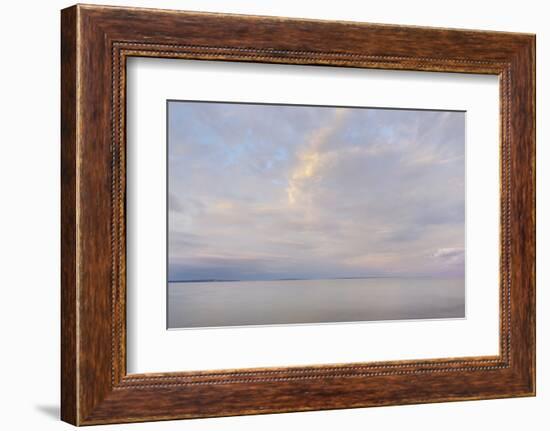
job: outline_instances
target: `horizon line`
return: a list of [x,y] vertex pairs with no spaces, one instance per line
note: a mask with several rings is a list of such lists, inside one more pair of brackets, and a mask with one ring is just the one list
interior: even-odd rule
[[266,279],[252,279],[248,280],[244,279],[200,279],[168,280],[167,283],[205,283],[212,282],[210,283],[219,282],[250,282],[273,281],[312,281],[335,280],[358,279],[392,278],[463,278],[466,276],[464,275],[382,275],[360,276],[337,277],[315,278],[306,278],[290,277]]

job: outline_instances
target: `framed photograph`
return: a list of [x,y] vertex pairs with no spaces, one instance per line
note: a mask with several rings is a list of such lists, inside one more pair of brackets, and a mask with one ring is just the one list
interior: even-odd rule
[[186,101],[170,100],[167,107],[168,163],[168,308],[168,329],[376,321],[397,321],[405,319],[465,318],[465,112],[398,109]]
[[62,10],[62,153],[62,419],[76,425],[84,425],[527,396],[535,395],[535,35],[523,34],[81,5]]

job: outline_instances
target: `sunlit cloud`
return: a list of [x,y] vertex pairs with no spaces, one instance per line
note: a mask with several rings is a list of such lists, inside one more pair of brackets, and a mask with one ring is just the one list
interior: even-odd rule
[[331,139],[334,135],[342,126],[348,112],[347,108],[336,108],[332,110],[332,116],[326,125],[314,130],[307,136],[304,148],[298,155],[298,161],[289,178],[287,191],[289,204],[295,204],[303,192],[302,187],[303,183],[316,175],[321,167],[324,158],[323,147],[327,141]]

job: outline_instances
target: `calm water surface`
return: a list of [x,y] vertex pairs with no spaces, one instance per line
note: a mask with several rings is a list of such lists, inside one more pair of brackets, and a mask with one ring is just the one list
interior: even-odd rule
[[364,279],[259,281],[245,282],[200,282],[168,283],[168,328],[188,328],[230,326],[316,323],[417,319],[463,318],[465,314],[465,290],[464,279],[404,278],[370,278]]

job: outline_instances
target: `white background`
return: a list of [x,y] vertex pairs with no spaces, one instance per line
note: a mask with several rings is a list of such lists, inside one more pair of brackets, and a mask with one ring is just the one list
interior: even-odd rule
[[[359,362],[470,356],[498,355],[499,261],[499,84],[497,76],[339,68],[237,63],[142,58],[129,60],[127,81],[128,131],[127,153],[128,187],[127,245],[128,249],[128,372],[132,373]],[[466,273],[467,319],[451,319],[314,325],[166,330],[166,207],[166,99],[180,99],[314,104],[461,110],[466,111]],[[357,339],[369,340],[358,344]]]
[[[3,54],[0,71],[1,135],[0,179],[2,198],[0,230],[1,285],[3,295],[0,305],[2,336],[0,399],[2,407],[0,426],[10,430],[29,429],[52,430],[71,428],[57,420],[59,405],[59,59],[59,9],[71,3],[53,0],[46,2],[4,2],[0,18]],[[105,1],[101,3],[126,5],[317,18],[354,20],[386,23],[533,32],[537,32],[538,202],[538,296],[538,397],[532,398],[452,403],[215,419],[99,427],[95,429],[175,430],[344,429],[466,430],[487,427],[504,431],[522,429],[545,430],[550,422],[549,321],[550,298],[545,291],[550,273],[541,264],[550,260],[550,232],[544,220],[550,218],[550,201],[545,187],[549,181],[550,152],[546,144],[550,128],[543,119],[550,117],[549,65],[550,31],[545,2],[533,0],[515,1],[409,1],[361,2],[350,0],[319,2],[291,0],[241,1],[234,0],[160,1]]]

